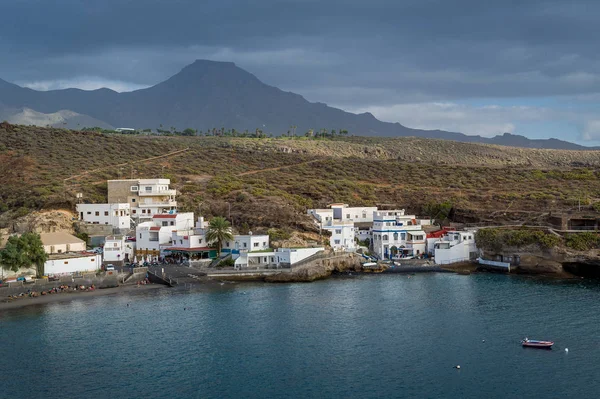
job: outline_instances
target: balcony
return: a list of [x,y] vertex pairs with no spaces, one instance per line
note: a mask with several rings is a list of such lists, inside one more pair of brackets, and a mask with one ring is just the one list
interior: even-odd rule
[[139,203],[138,206],[140,208],[146,208],[167,207],[176,207],[177,205],[177,201],[164,201],[160,202],[144,203]]
[[153,191],[140,190],[138,193],[139,196],[175,196],[177,193],[175,189],[170,189],[168,190],[151,190]]

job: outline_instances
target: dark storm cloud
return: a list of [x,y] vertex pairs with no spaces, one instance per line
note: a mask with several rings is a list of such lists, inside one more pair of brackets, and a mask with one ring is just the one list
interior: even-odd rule
[[90,77],[141,85],[153,84],[168,77],[196,58],[228,59],[251,71],[268,83],[303,93],[310,99],[354,106],[440,99],[504,96],[539,96],[593,93],[600,91],[599,62],[595,40],[600,31],[595,19],[600,10],[600,2],[587,0],[574,2],[552,1],[410,0],[406,1],[356,0],[333,1],[267,0],[252,1],[114,0],[91,1],[75,0],[0,0],[0,50],[7,55],[0,63],[0,77],[17,82],[51,81],[76,77]]

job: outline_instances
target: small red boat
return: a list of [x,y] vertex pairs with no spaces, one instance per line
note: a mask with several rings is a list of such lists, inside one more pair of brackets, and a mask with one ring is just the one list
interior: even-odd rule
[[521,341],[523,347],[528,347],[546,349],[551,349],[554,343],[555,342],[549,341],[531,340],[527,338],[526,338]]

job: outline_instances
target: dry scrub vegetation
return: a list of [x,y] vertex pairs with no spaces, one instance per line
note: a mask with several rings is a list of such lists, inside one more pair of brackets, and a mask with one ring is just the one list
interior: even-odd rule
[[[82,192],[86,202],[106,201],[106,179],[168,177],[181,194],[178,199],[183,210],[200,211],[205,215],[228,215],[230,203],[234,225],[242,231],[280,227],[289,230],[308,230],[313,227],[305,214],[306,207],[323,207],[334,201],[358,205],[387,204],[423,214],[428,204],[449,201],[454,205],[453,217],[462,221],[492,221],[533,218],[543,212],[571,209],[581,201],[584,206],[594,204],[600,197],[600,152],[527,149],[414,138],[391,139],[354,137],[317,140],[278,138],[168,137],[115,135],[0,124],[0,171],[5,180],[0,187],[0,218],[4,225],[13,218],[38,209],[74,209],[75,193]],[[148,161],[143,160],[190,147],[188,151],[175,156]]]

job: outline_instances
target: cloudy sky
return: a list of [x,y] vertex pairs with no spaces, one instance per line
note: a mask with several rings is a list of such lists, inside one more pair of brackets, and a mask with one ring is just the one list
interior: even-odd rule
[[508,132],[535,138],[557,137],[587,145],[600,145],[600,53],[598,49],[600,1],[480,0],[215,0],[0,0],[0,78],[40,90],[69,87],[88,89],[103,87],[124,91],[150,86],[168,78],[196,59],[232,61],[269,84],[304,95],[308,100],[323,102],[354,112],[370,111],[381,120],[398,122],[413,128],[441,129],[488,136]]

